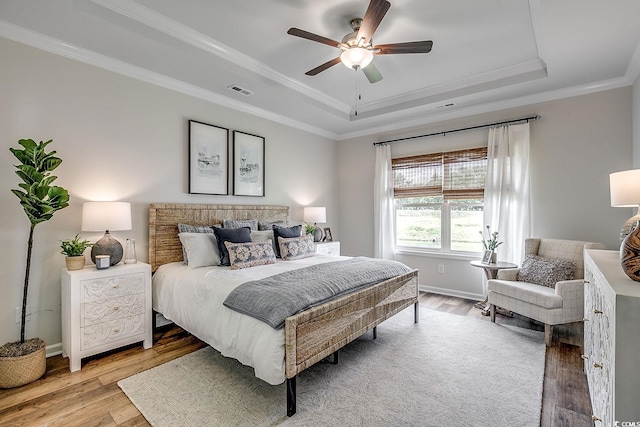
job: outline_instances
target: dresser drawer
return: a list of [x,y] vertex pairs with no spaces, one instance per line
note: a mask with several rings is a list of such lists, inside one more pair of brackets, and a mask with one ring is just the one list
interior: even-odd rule
[[135,295],[127,295],[106,300],[87,302],[82,304],[81,309],[81,327],[85,327],[118,319],[143,314],[145,307],[145,298],[144,294],[137,294]]
[[104,278],[82,280],[80,283],[81,289],[81,302],[86,302],[102,300],[127,295],[145,293],[145,273],[135,273],[131,274],[104,277]]
[[120,340],[127,337],[142,334],[145,330],[145,316],[142,314],[135,316],[117,319],[83,328],[81,328],[80,347],[81,350],[86,350]]

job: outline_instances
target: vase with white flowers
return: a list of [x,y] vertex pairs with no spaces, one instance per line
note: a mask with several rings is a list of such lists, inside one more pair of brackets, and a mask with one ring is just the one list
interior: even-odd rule
[[486,232],[488,236],[485,239],[485,233],[482,231],[479,232],[483,237],[482,243],[485,250],[485,253],[483,257],[483,262],[488,263],[496,263],[497,259],[496,249],[504,242],[498,241],[498,231],[491,232],[491,228],[489,224],[486,227]]

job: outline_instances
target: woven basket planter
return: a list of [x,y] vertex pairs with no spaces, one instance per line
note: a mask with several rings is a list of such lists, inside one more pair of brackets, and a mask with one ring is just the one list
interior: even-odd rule
[[83,255],[79,256],[69,256],[65,257],[65,261],[67,269],[68,270],[70,271],[75,270],[81,270],[84,268],[85,264],[85,257],[86,256]]
[[46,349],[43,345],[41,348],[27,355],[16,357],[0,357],[0,388],[5,389],[18,387],[32,382],[43,376],[46,370]]

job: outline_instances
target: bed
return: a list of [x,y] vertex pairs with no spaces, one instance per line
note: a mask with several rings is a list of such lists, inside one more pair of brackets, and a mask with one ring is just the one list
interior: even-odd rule
[[[151,204],[149,210],[149,260],[153,273],[153,309],[209,344],[225,356],[236,358],[242,363],[253,367],[257,377],[271,384],[286,382],[287,398],[287,415],[296,414],[296,375],[315,363],[332,355],[337,361],[337,350],[368,331],[376,328],[378,324],[412,305],[415,313],[414,321],[418,322],[418,271],[412,270],[285,318],[283,329],[275,329],[265,323],[219,305],[220,310],[211,310],[210,306],[214,288],[224,294],[245,280],[252,280],[256,277],[266,277],[284,271],[344,259],[319,255],[294,261],[281,261],[274,264],[229,271],[228,267],[207,267],[188,269],[183,263],[182,245],[178,236],[178,224],[207,225],[219,224],[226,220],[242,220],[251,219],[263,222],[289,222],[289,210],[288,206],[256,205],[160,204]],[[211,285],[213,279],[224,280],[225,286]]]

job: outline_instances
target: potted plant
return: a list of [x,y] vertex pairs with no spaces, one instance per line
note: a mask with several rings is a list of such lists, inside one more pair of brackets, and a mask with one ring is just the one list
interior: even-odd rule
[[84,268],[85,260],[84,251],[88,248],[94,245],[87,240],[80,240],[80,234],[78,233],[73,239],[61,241],[61,253],[66,255],[65,261],[68,270],[79,270]]
[[313,236],[315,232],[316,226],[312,224],[308,223],[304,223],[303,225],[305,232],[306,235],[311,235]]
[[61,164],[62,160],[55,156],[56,151],[46,152],[46,147],[51,141],[37,143],[30,139],[22,139],[18,143],[24,148],[20,149],[12,148],[9,149],[20,162],[16,167],[16,173],[23,182],[17,185],[21,188],[11,190],[19,199],[25,213],[30,223],[30,230],[28,240],[22,303],[20,340],[16,342],[11,342],[0,347],[0,388],[11,388],[20,386],[34,381],[43,375],[46,369],[46,363],[45,342],[38,338],[25,340],[25,327],[27,300],[34,232],[36,226],[51,219],[55,212],[68,206],[69,196],[66,189],[51,184],[58,178],[50,173]]

